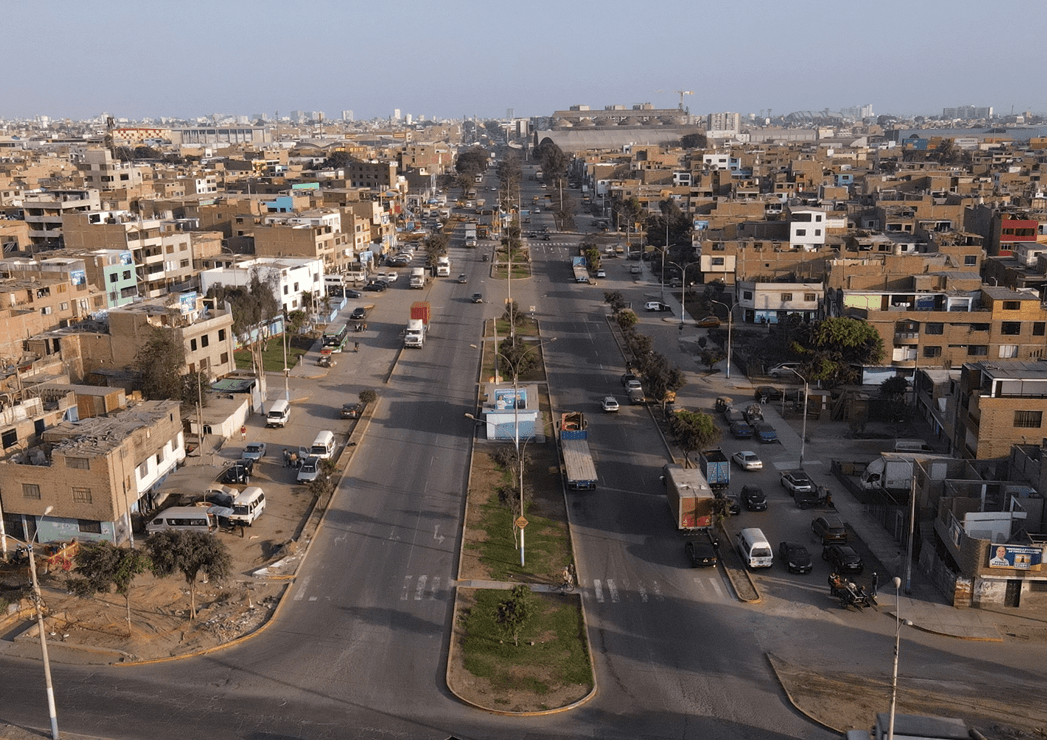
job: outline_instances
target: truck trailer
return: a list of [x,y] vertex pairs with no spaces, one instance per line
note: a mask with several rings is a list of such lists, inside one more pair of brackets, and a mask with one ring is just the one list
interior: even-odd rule
[[566,485],[570,490],[594,490],[597,485],[597,476],[593,459],[588,443],[587,423],[582,412],[571,412],[562,414],[559,424],[559,433]]
[[413,289],[424,289],[426,285],[426,270],[420,266],[415,268],[412,268],[409,287]]
[[431,315],[430,303],[426,301],[417,301],[412,304],[404,341],[404,347],[419,348],[423,347],[429,330]]
[[709,485],[714,491],[728,489],[730,481],[731,465],[729,459],[720,448],[700,452],[699,459],[701,468]]
[[711,528],[714,521],[714,493],[700,470],[691,468],[686,468],[674,463],[664,465],[662,480],[666,488],[667,500],[678,529],[688,531]]

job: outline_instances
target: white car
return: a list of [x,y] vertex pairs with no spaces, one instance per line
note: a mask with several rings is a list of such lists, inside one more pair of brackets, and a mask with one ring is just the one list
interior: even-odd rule
[[752,451],[740,451],[732,454],[732,461],[744,470],[763,470],[763,464],[759,457]]
[[605,412],[615,412],[619,411],[619,404],[616,399],[612,396],[608,396],[603,399],[602,403],[602,407]]
[[797,379],[796,375],[793,371],[799,369],[801,363],[795,362],[785,362],[772,367],[767,374],[771,377],[777,379],[781,378],[792,379]]
[[320,473],[320,457],[308,456],[302,463],[297,474],[297,482],[301,483],[310,482],[316,479]]
[[399,273],[392,271],[383,273],[379,273],[376,277],[390,284],[394,283],[397,279]]

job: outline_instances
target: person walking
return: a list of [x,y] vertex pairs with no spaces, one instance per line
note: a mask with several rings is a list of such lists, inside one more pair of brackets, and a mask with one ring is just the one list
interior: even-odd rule
[[242,440],[246,440],[247,432],[246,425],[242,425],[240,430],[241,434],[241,438]]

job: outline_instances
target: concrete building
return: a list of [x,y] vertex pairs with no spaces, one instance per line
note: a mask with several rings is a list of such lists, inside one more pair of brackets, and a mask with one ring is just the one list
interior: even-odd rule
[[1008,458],[1013,445],[1038,441],[1047,438],[1044,416],[1047,411],[1047,363],[1020,361],[983,361],[963,365],[955,394],[956,408],[954,442],[955,453],[967,459],[982,460],[994,460]]
[[[112,415],[58,423],[42,433],[40,443],[0,461],[0,476],[3,480],[0,497],[5,532],[24,541],[36,536],[39,542],[105,540],[119,545],[132,539],[132,515],[154,508],[149,493],[186,457],[178,401],[150,401]],[[50,505],[52,513],[42,516]]]
[[343,272],[351,261],[349,250],[350,236],[342,232],[340,214],[335,211],[308,213],[286,216],[270,216],[265,218],[265,223],[254,227],[254,252],[259,257],[291,257],[322,260],[325,272]]
[[82,175],[85,187],[101,191],[124,188],[133,190],[141,187],[152,175],[152,169],[114,159],[109,149],[87,149],[77,167]]
[[23,212],[25,221],[29,228],[29,240],[34,247],[57,248],[63,245],[63,222],[66,215],[96,211],[102,207],[98,190],[75,189],[77,190],[53,190],[27,194],[23,201]]
[[286,313],[301,309],[308,310],[312,307],[304,305],[302,294],[307,291],[316,299],[326,294],[324,279],[324,263],[322,259],[292,258],[259,258],[235,263],[229,267],[206,270],[200,273],[200,289],[205,296],[213,286],[249,286],[256,275],[263,284],[271,284],[275,296]]
[[790,315],[798,315],[804,320],[814,320],[822,317],[824,286],[820,283],[806,282],[798,283],[741,281],[737,283],[736,295],[737,305],[741,308],[742,319],[745,323],[766,324],[775,324]]

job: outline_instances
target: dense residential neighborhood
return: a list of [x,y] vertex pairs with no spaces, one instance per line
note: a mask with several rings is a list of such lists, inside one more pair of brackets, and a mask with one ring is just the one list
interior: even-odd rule
[[[908,620],[937,635],[999,634],[992,618],[1042,621],[1047,605],[1047,190],[1047,121],[965,105],[919,121],[873,115],[870,105],[831,114],[694,114],[680,107],[572,105],[544,116],[445,120],[327,118],[319,112],[185,119],[0,120],[0,538],[4,557],[33,542],[50,570],[83,568],[94,547],[157,548],[157,532],[197,530],[230,548],[239,611],[219,612],[234,597],[200,595],[210,624],[243,620],[239,631],[112,649],[146,660],[209,650],[278,619],[276,604],[331,597],[310,592],[303,555],[317,542],[349,563],[349,539],[361,573],[393,560],[392,548],[431,537],[434,550],[370,594],[386,609],[440,601],[443,611],[419,617],[414,638],[450,635],[446,669],[449,692],[469,706],[522,713],[584,704],[595,695],[607,652],[622,651],[641,630],[670,633],[668,614],[619,626],[603,611],[623,602],[678,611],[803,602],[805,577],[852,616],[893,598],[891,632]],[[577,593],[581,674],[550,699],[476,694],[469,634],[487,583],[505,591],[523,582],[545,597]],[[829,690],[811,706],[789,699],[822,733],[854,722],[828,720]],[[497,605],[505,646],[521,647],[506,610],[527,616],[526,592]],[[12,634],[38,604],[26,596],[3,601]],[[507,540],[470,572],[464,562],[497,531]],[[542,518],[560,516],[557,549],[547,555]],[[641,553],[628,578],[598,570]],[[517,555],[541,561],[542,574],[513,570]],[[585,619],[593,619],[613,647],[593,643]],[[977,623],[943,627],[942,609]],[[506,520],[474,520],[489,502]],[[151,611],[174,619],[171,603],[158,598]],[[185,576],[195,616],[197,570]],[[795,620],[821,619],[824,604]]]

